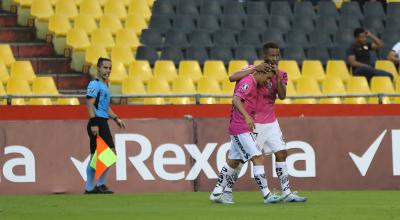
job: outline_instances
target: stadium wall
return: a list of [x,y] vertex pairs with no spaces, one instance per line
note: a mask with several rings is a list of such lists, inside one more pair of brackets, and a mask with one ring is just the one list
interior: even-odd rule
[[[282,130],[290,149],[287,161],[291,177],[291,184],[294,189],[328,190],[333,189],[400,189],[400,108],[395,105],[277,105],[277,112]],[[107,182],[117,192],[209,191],[215,183],[218,171],[224,163],[229,145],[229,138],[226,132],[229,120],[230,105],[201,105],[199,106],[114,106],[114,110],[126,121],[127,130],[120,130],[110,121],[110,126],[114,136],[118,158],[117,164],[112,168]],[[0,108],[0,169],[0,194],[82,193],[85,178],[85,167],[89,160],[88,139],[86,132],[86,112],[84,106],[7,106]],[[250,167],[246,166],[236,186],[238,190],[258,190],[252,179]],[[268,156],[265,163],[268,178],[271,188],[279,189],[278,180],[274,174],[272,158]]]

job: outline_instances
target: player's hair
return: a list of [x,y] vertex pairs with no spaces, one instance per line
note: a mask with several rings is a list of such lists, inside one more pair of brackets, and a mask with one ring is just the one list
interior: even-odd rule
[[111,62],[111,60],[107,58],[100,57],[97,62],[97,67],[101,67],[101,65],[102,65],[104,61],[108,61]]
[[263,47],[263,51],[265,52],[269,49],[279,49],[279,46],[274,42],[268,42],[264,44]]
[[365,32],[366,31],[362,28],[356,28],[353,33],[354,37],[357,38],[360,34]]

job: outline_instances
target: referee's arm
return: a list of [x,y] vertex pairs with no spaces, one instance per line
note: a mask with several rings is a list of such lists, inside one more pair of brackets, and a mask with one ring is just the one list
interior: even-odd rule
[[110,106],[108,109],[108,113],[111,119],[112,118],[120,128],[125,128],[124,122],[119,118],[119,116],[115,114],[111,108]]

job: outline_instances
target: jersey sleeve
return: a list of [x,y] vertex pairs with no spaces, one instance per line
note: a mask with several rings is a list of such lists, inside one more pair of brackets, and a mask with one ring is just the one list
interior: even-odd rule
[[241,97],[239,98],[245,99],[249,94],[253,88],[254,85],[251,82],[248,77],[247,77],[237,83],[237,89],[235,91],[234,96]]
[[94,80],[90,82],[87,88],[87,91],[86,96],[88,99],[91,98],[96,98],[99,91],[98,82],[97,84]]
[[393,46],[392,51],[393,51],[398,54],[400,54],[400,42],[397,43]]

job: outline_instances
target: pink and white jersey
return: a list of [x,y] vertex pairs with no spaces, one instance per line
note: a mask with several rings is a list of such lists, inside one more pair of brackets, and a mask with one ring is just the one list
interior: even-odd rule
[[[274,108],[275,100],[277,96],[277,81],[276,77],[273,77],[271,81],[266,84],[266,85],[259,88],[259,94],[257,100],[257,105],[255,119],[255,123],[270,123],[275,121],[276,119]],[[288,80],[287,72],[279,70],[279,74],[280,74],[282,78],[282,82],[286,85]]]
[[[254,119],[256,110],[257,96],[258,96],[257,83],[254,77],[250,74],[240,80],[236,84],[234,91],[234,96],[240,97],[243,101],[244,109],[248,112],[250,116]],[[234,105],[232,106],[230,123],[228,131],[230,135],[236,135],[244,133],[253,132],[248,127],[244,119],[244,117],[240,112],[240,111],[236,109]]]

